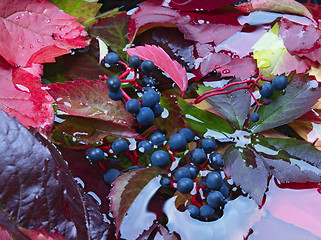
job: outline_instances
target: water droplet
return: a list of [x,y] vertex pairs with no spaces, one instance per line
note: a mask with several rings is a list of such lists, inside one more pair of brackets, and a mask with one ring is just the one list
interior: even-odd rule
[[51,22],[51,19],[48,19],[44,22],[49,23]]
[[30,49],[34,48],[33,47],[32,43],[31,45],[30,43]]
[[258,63],[258,67],[261,68],[267,68],[271,66],[271,64],[270,60],[266,59],[260,59]]
[[41,40],[39,39],[36,40],[38,41],[36,42],[41,43]]
[[216,70],[217,69],[221,68],[221,66],[219,65],[215,65]]
[[16,16],[16,18],[14,19],[19,20],[20,18],[20,16]]
[[230,70],[228,69],[224,69],[224,71],[223,69],[221,73],[224,74],[229,74],[230,72]]

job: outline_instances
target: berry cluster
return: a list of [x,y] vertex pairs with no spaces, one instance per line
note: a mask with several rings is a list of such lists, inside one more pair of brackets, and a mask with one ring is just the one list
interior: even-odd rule
[[[86,155],[93,164],[102,162],[105,158],[104,150],[109,155],[116,156],[120,154],[127,154],[128,158],[132,160],[133,164],[127,171],[134,169],[144,167],[138,162],[141,156],[148,156],[150,163],[147,167],[152,166],[162,168],[167,170],[160,179],[161,187],[174,189],[183,194],[191,194],[191,200],[188,204],[187,209],[192,217],[205,221],[211,221],[220,218],[223,214],[222,210],[227,200],[226,199],[229,195],[228,184],[222,179],[223,155],[217,152],[214,152],[217,147],[214,139],[210,138],[204,138],[200,140],[195,140],[195,133],[188,128],[184,128],[170,137],[168,142],[165,136],[160,130],[155,130],[150,136],[148,140],[143,140],[137,143],[136,149],[129,151],[129,147],[127,141],[120,138],[115,140],[107,145],[96,148],[91,148]],[[122,173],[118,170],[113,168],[109,170],[105,169],[104,179],[106,183],[110,184]],[[185,151],[193,140],[198,146],[190,151],[188,155],[181,158],[177,167],[174,166],[175,159]]]
[[[146,60],[142,62],[140,58],[136,56],[132,56],[129,60],[129,64],[132,68],[132,69],[126,64],[119,60],[119,56],[113,52],[109,52],[105,57],[105,64],[112,65],[119,63],[125,65],[127,70],[119,77],[114,76],[107,79],[106,83],[108,88],[108,93],[109,97],[113,100],[122,100],[124,97],[126,101],[126,110],[130,113],[135,115],[137,121],[140,126],[148,126],[152,124],[154,119],[160,116],[163,110],[160,104],[160,94],[156,91],[155,86],[156,83],[154,79],[149,76],[155,67],[154,63],[150,60]],[[121,87],[121,82],[133,82],[137,88],[137,89],[142,90],[143,94],[140,100],[130,98],[124,91]],[[135,76],[133,79],[121,79],[127,76],[130,72],[134,72]],[[138,75],[138,79],[136,79],[137,73]],[[140,82],[136,81],[140,79]]]

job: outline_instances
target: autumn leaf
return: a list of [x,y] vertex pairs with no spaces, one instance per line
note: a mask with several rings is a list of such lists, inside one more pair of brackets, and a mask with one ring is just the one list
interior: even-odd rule
[[48,85],[48,91],[53,98],[60,109],[72,115],[93,118],[116,123],[123,125],[134,125],[134,119],[133,115],[127,112],[123,103],[124,102],[111,100],[108,95],[108,89],[106,83],[102,81],[91,81],[83,79],[75,81],[69,81],[65,83],[59,83]]
[[212,10],[234,3],[239,1],[236,0],[218,0],[214,1],[210,0],[197,1],[181,0],[176,1],[170,0],[168,1],[164,1],[163,5],[167,6],[168,4],[169,6],[169,7],[177,9],[183,11],[199,11],[197,10],[208,11]]
[[40,131],[45,131],[51,129],[53,122],[54,112],[51,104],[53,101],[52,97],[45,91],[40,83],[40,78],[38,74],[43,71],[42,70],[39,65],[34,65],[34,67],[25,69],[16,67],[13,67],[0,56],[0,83],[2,87],[0,89],[0,108],[10,115],[11,117],[15,117],[26,127],[32,127],[37,129]]
[[59,10],[59,8],[45,0],[34,1],[30,0],[23,1],[19,0],[4,0],[0,2],[0,9],[2,9],[0,16],[0,42],[5,43],[0,45],[0,55],[11,64],[15,64],[21,66],[30,66],[34,63],[54,62],[56,57],[69,53],[74,48],[82,48],[88,45],[87,35],[84,31],[82,25],[76,22],[76,17],[71,16]]
[[41,229],[37,230],[28,230],[20,227],[19,230],[27,236],[32,240],[66,240],[65,238],[58,233],[56,232],[52,233],[52,234],[46,231]]
[[178,86],[182,90],[182,94],[186,91],[188,84],[188,80],[186,70],[176,61],[171,59],[167,53],[160,47],[153,45],[147,45],[143,46],[139,46],[132,48],[127,49],[127,53],[131,56],[135,55],[144,60],[149,60],[153,61],[155,65],[168,75]]

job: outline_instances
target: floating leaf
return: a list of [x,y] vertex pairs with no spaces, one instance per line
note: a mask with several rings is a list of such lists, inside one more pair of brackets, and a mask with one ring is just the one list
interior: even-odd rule
[[153,61],[155,65],[168,75],[178,86],[182,90],[182,94],[186,91],[188,84],[188,80],[186,70],[176,61],[170,58],[168,54],[160,47],[153,45],[147,45],[143,46],[139,46],[132,48],[127,49],[127,53],[131,56],[135,55],[144,60],[149,60]]
[[55,62],[54,58],[71,52],[72,48],[82,48],[88,45],[89,41],[86,37],[87,35],[84,31],[82,25],[76,22],[76,17],[71,16],[59,10],[60,9],[47,1],[43,0],[36,2],[32,0],[21,1],[19,0],[4,0],[0,2],[0,9],[2,9],[0,16],[1,22],[1,31],[0,38],[2,42],[6,42],[8,44],[1,44],[0,49],[0,54],[4,58],[11,64],[16,64],[22,66],[30,66],[35,63]]
[[148,183],[155,177],[161,174],[163,171],[162,169],[151,167],[153,168],[147,168],[135,170],[125,173],[116,179],[113,183],[114,186],[110,192],[109,197],[111,200],[111,210],[116,221],[117,235],[119,232],[120,226],[125,215],[131,205],[139,194]]
[[53,101],[52,97],[41,87],[39,74],[36,76],[27,71],[35,72],[39,72],[39,65],[35,65],[32,71],[29,67],[28,71],[22,68],[13,67],[0,56],[0,82],[1,86],[0,91],[0,108],[10,115],[12,117],[16,117],[24,126],[36,128],[41,131],[48,130],[52,127],[53,123],[54,112],[51,105]]
[[60,83],[52,84],[48,86],[48,91],[55,101],[60,109],[72,115],[99,119],[125,125],[134,125],[134,119],[133,115],[127,112],[123,103],[124,102],[111,100],[108,95],[108,89],[106,83],[102,81],[90,81],[83,79],[76,81],[69,81],[64,84]]
[[49,232],[55,230],[68,239],[89,239],[90,237],[87,225],[88,224],[86,211],[80,191],[71,174],[70,170],[58,152],[51,144],[38,134],[34,136],[16,120],[11,118],[2,111],[0,113],[1,122],[0,135],[1,148],[0,157],[3,162],[0,173],[0,192],[1,208],[6,212],[21,226],[27,229],[42,229]]
[[[244,123],[247,117],[249,110],[251,100],[251,96],[248,91],[249,90],[244,89],[240,89],[231,93],[218,95],[207,98],[206,101],[208,102],[217,110],[238,129],[242,129]],[[203,93],[213,88],[211,88],[200,86],[198,93],[202,94]],[[239,85],[234,85],[226,89],[226,91],[240,87],[245,86],[245,84],[241,84]]]
[[208,111],[201,110],[188,103],[182,99],[178,98],[179,103],[186,120],[190,123],[193,129],[202,133],[207,133],[207,132],[212,135],[210,136],[215,136],[220,138],[225,137],[227,137],[228,134],[232,134],[234,131],[228,122],[224,119],[223,118]]
[[172,8],[174,8],[183,11],[196,11],[203,10],[207,11],[222,7],[223,6],[229,5],[233,3],[238,2],[237,0],[219,0],[213,1],[209,0],[197,1],[181,0],[175,1],[170,0],[168,1],[164,1],[163,5],[167,6],[168,5]]
[[260,116],[258,123],[249,123],[249,130],[255,133],[259,132],[279,126],[286,124],[299,117],[308,111],[318,100],[321,96],[321,88],[316,80],[310,80],[308,75],[297,74],[293,76],[285,91],[284,96],[280,91],[275,91],[275,92],[271,99],[272,99],[271,104],[261,107],[258,112]]
[[302,4],[294,0],[251,0],[251,1],[243,3],[237,6],[238,9],[242,11],[248,12],[261,11],[266,11],[275,12],[288,13],[296,15],[300,15],[305,16],[313,21],[315,21],[312,15],[308,9]]
[[58,7],[66,13],[71,15],[77,17],[77,21],[87,27],[91,26],[96,21],[89,21],[94,18],[99,11],[99,10],[102,5],[102,4],[97,1],[95,2],[91,2],[83,0],[49,0],[50,2]]

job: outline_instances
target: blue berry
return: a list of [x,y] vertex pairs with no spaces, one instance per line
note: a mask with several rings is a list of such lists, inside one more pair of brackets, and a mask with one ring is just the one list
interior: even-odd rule
[[117,89],[119,90],[115,92],[113,92],[109,90],[108,91],[108,95],[111,99],[116,101],[119,100],[123,99],[123,93],[121,89]]
[[216,143],[214,139],[210,138],[205,138],[201,140],[199,147],[205,151],[205,153],[210,153],[215,150],[216,146]]
[[146,74],[150,74],[154,69],[155,67],[154,63],[150,60],[146,60],[142,62],[141,67],[142,72]]
[[152,124],[154,119],[154,114],[152,110],[150,108],[146,107],[142,107],[138,113],[136,117],[138,124],[142,126],[147,126]]
[[203,217],[209,217],[213,216],[215,212],[213,208],[210,206],[206,204],[202,206],[202,208],[201,206],[199,210],[200,212],[200,216]]
[[109,65],[113,65],[117,63],[119,59],[119,57],[116,53],[112,52],[109,52],[105,57],[105,63],[108,63]]
[[116,153],[120,153],[125,152],[128,148],[128,142],[127,144],[126,140],[120,138],[115,140],[114,140],[111,147],[114,152]]
[[256,112],[255,112],[251,114],[250,117],[251,122],[258,122],[260,117],[258,113]]
[[165,177],[162,177],[160,181],[161,186],[164,187],[170,187],[171,185],[171,183],[169,179]]
[[130,167],[125,170],[124,172],[128,172],[133,170],[142,169],[143,167],[138,165],[134,165]]
[[282,90],[286,88],[288,84],[288,82],[287,78],[283,75],[279,76],[275,76],[277,77],[273,78],[272,82],[272,86],[276,89],[278,90]]
[[194,205],[189,205],[187,208],[187,209],[189,212],[191,217],[196,218],[199,216],[200,212],[198,208]]
[[194,179],[196,178],[199,172],[199,171],[195,166],[191,164],[187,164],[186,166],[185,164],[185,168],[189,169],[189,170],[191,174],[191,178]]
[[183,134],[185,137],[187,142],[189,142],[193,141],[193,140],[195,136],[195,135],[191,130],[187,128],[184,128],[180,130],[179,133]]
[[224,181],[222,186],[219,190],[225,198],[227,198],[229,194],[229,190],[227,186],[227,183],[225,182]]
[[99,162],[103,160],[104,158],[104,153],[101,149],[97,148],[91,148],[88,153],[88,157],[91,162]]
[[191,178],[191,173],[188,168],[184,167],[180,167],[182,168],[177,168],[179,169],[175,170],[174,174],[174,178],[177,183],[180,179],[185,178]]
[[212,168],[216,170],[220,169],[224,166],[224,162],[223,155],[220,153],[214,153],[216,152],[209,154],[209,164]]
[[170,162],[170,158],[168,153],[162,150],[158,150],[154,152],[151,157],[151,162],[154,166],[162,168],[166,167],[169,163]]
[[142,105],[142,106],[147,107],[152,107],[156,105],[160,100],[160,96],[157,92],[153,90],[154,91],[149,91],[144,93],[141,99]]
[[160,146],[163,145],[166,140],[164,135],[162,133],[158,132],[155,133],[154,133],[150,136],[150,140],[152,144],[156,146]]
[[109,184],[110,184],[120,175],[120,171],[116,169],[109,169],[104,175],[103,177],[105,182]]
[[211,189],[218,190],[222,187],[223,183],[223,181],[222,176],[217,172],[214,171],[210,172],[206,175],[205,180],[206,186]]
[[129,60],[129,65],[135,69],[136,69],[141,65],[141,61],[139,57],[137,56],[131,56]]
[[259,90],[259,94],[260,93],[262,97],[269,98],[273,95],[274,91],[274,88],[271,83],[267,82],[266,82],[262,84],[262,89]]
[[159,117],[159,115],[160,117],[163,111],[163,109],[159,103],[156,103],[155,106],[154,106],[151,108],[154,113],[155,118]]
[[133,114],[137,114],[139,112],[140,108],[141,108],[140,103],[137,99],[129,99],[126,103],[126,109],[129,113]]
[[170,148],[175,151],[182,151],[186,149],[186,145],[187,143],[186,139],[184,135],[180,133],[176,133],[170,137],[169,144]]
[[199,166],[205,163],[205,162],[207,158],[206,154],[203,149],[197,148],[193,149],[190,153],[189,158],[190,162],[191,162],[196,165]]
[[152,78],[148,76],[144,76],[141,80],[142,85],[146,87],[147,86],[154,86],[155,84],[155,80]]
[[119,78],[115,76],[108,78],[106,82],[106,86],[107,85],[109,91],[113,92],[117,92],[119,89],[121,85],[121,82]]
[[224,197],[221,192],[217,191],[213,191],[209,193],[206,200],[207,200],[208,205],[212,207],[212,208],[216,208],[220,207],[223,203],[224,199]]
[[177,190],[181,193],[185,194],[191,192],[192,188],[193,190],[194,185],[193,180],[189,178],[181,178],[177,183]]
[[138,146],[138,150],[143,153],[146,152],[148,152],[152,150],[152,146],[150,142],[146,140],[139,142]]

